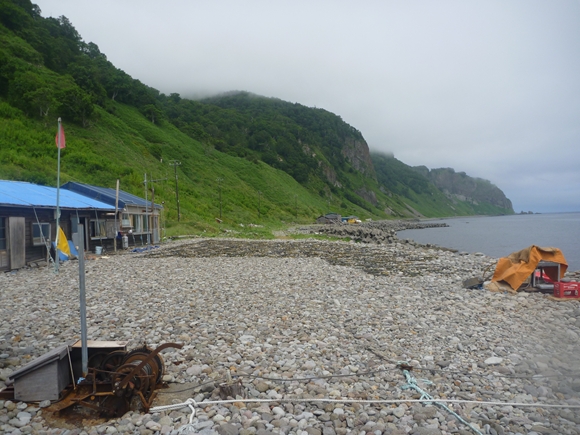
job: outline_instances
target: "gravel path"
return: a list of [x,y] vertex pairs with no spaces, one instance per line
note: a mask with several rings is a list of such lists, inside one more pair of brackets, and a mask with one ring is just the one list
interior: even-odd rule
[[[502,404],[450,403],[449,407],[483,434],[580,434],[580,408],[516,407],[505,403],[546,404],[580,406],[580,301],[556,302],[539,293],[501,294],[461,288],[464,279],[491,274],[496,260],[482,255],[460,255],[452,252],[397,243],[382,245],[316,241],[248,241],[225,239],[202,239],[169,243],[149,253],[113,255],[86,262],[88,335],[91,340],[129,340],[128,349],[146,342],[151,348],[171,340],[185,344],[182,349],[165,351],[166,377],[172,387],[160,394],[154,406],[181,401],[190,396],[197,401],[218,399],[219,384],[225,382],[228,371],[243,383],[245,397],[234,403],[199,406],[195,431],[205,435],[266,435],[270,433],[300,435],[393,434],[470,434],[477,433],[437,405],[409,402],[422,396],[413,389],[403,389],[407,382],[398,362],[407,361],[420,387],[437,399],[498,402]],[[31,269],[0,275],[0,389],[11,372],[56,346],[79,337],[78,262],[64,263],[58,275],[46,269]],[[82,420],[73,424],[48,415],[39,405],[0,401],[0,432],[46,434],[175,433],[189,418],[188,408],[146,414],[131,412],[115,420]],[[402,400],[398,403],[356,403],[357,400]],[[314,398],[343,400],[343,402],[307,402]],[[267,399],[269,403],[253,403],[251,399]]]

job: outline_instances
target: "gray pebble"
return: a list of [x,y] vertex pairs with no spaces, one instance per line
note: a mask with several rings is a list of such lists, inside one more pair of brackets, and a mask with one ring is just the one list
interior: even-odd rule
[[[196,432],[206,435],[322,435],[419,433],[472,433],[467,427],[436,406],[352,403],[282,402],[287,398],[400,399],[404,401],[420,397],[417,391],[401,388],[408,383],[397,365],[402,361],[409,363],[418,386],[436,398],[533,403],[539,400],[552,404],[580,404],[580,383],[569,379],[575,374],[580,351],[577,302],[556,303],[537,293],[524,296],[463,289],[462,281],[483,275],[496,260],[480,255],[459,255],[447,250],[398,242],[385,228],[372,237],[389,234],[391,241],[367,244],[314,241],[247,241],[228,239],[202,239],[169,243],[148,254],[117,254],[87,262],[87,305],[89,340],[127,340],[130,349],[145,341],[152,347],[171,341],[182,342],[184,348],[163,353],[167,380],[178,385],[206,384],[189,392],[198,401]],[[26,363],[78,335],[78,262],[64,263],[57,275],[43,267],[0,275],[1,300],[0,309],[0,375],[5,378]],[[467,420],[493,434],[538,432],[579,434],[577,410],[545,409],[541,415],[534,409],[503,405],[454,404],[450,406]],[[173,433],[190,419],[188,408],[148,415],[137,412],[104,424],[77,428],[80,434],[126,433],[133,430],[143,434]],[[33,407],[16,401],[0,400],[0,432],[53,433],[44,417],[50,400]],[[218,388],[228,373],[285,380],[241,377],[246,396],[237,405],[201,405],[203,399],[218,400]],[[269,399],[269,403],[253,404],[250,398]]]

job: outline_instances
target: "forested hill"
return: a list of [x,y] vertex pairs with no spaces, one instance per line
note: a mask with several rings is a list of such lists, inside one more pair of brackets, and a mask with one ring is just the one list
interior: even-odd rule
[[475,203],[485,203],[506,209],[512,209],[512,203],[499,188],[488,181],[483,179],[470,177],[464,172],[456,172],[451,168],[441,168],[429,170],[426,166],[413,167],[418,172],[425,177],[448,196],[463,200],[469,200]]
[[[366,218],[512,213],[512,208],[445,194],[425,176],[391,156],[371,154],[362,133],[328,111],[243,92],[233,92],[199,101],[183,98],[177,93],[166,95],[140,82],[114,66],[93,42],[86,43],[67,18],[44,18],[39,8],[27,0],[0,0],[0,178],[22,180],[54,186],[56,182],[56,153],[54,138],[58,117],[62,118],[67,137],[67,147],[62,151],[61,182],[72,180],[112,187],[119,178],[122,189],[140,195],[144,194],[144,178],[156,180],[148,188],[154,188],[156,202],[164,202],[166,225],[175,232],[194,230],[214,231],[251,222],[273,223],[283,221],[311,222],[319,215],[329,211]],[[180,220],[176,210],[177,182],[179,178]]]
[[[340,117],[325,110],[309,108],[302,105],[289,103],[278,99],[262,97],[245,92],[232,92],[200,101],[182,99],[175,95],[162,100],[163,109],[169,121],[193,138],[209,145],[219,151],[254,161],[260,160],[275,168],[285,171],[300,183],[310,183],[324,189],[329,182],[339,187],[344,183],[351,184],[344,172],[350,169],[372,178],[374,173],[367,144],[359,131],[342,121]],[[316,177],[324,174],[327,179],[322,183],[317,183]]]

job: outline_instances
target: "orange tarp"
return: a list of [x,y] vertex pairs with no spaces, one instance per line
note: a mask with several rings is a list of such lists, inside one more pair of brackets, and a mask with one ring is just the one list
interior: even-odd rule
[[560,249],[551,247],[540,247],[534,245],[499,259],[493,276],[491,281],[505,281],[516,291],[531,275],[535,270],[540,261],[546,261],[560,263],[560,277],[557,277],[557,272],[548,268],[544,271],[553,281],[559,281],[564,275],[568,267],[565,258]]

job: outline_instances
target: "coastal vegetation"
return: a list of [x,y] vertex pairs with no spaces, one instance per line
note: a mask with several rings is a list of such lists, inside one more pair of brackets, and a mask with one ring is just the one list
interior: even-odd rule
[[320,215],[332,211],[365,219],[376,219],[513,213],[511,205],[500,190],[488,182],[466,176],[471,184],[486,186],[485,195],[478,196],[477,189],[460,193],[438,185],[431,172],[409,167],[392,156],[370,152],[362,133],[336,115],[325,110],[242,92],[234,92],[196,101],[173,93],[166,95],[132,77],[113,65],[93,42],[86,43],[66,17],[44,18],[38,6],[27,0],[0,0],[0,178],[56,186],[56,153],[54,142],[58,117],[62,118],[66,136],[66,146],[61,155],[61,182],[74,181],[110,187],[120,180],[121,189],[163,203],[166,235],[233,232],[241,236],[268,236],[272,229],[292,222],[311,223]]

